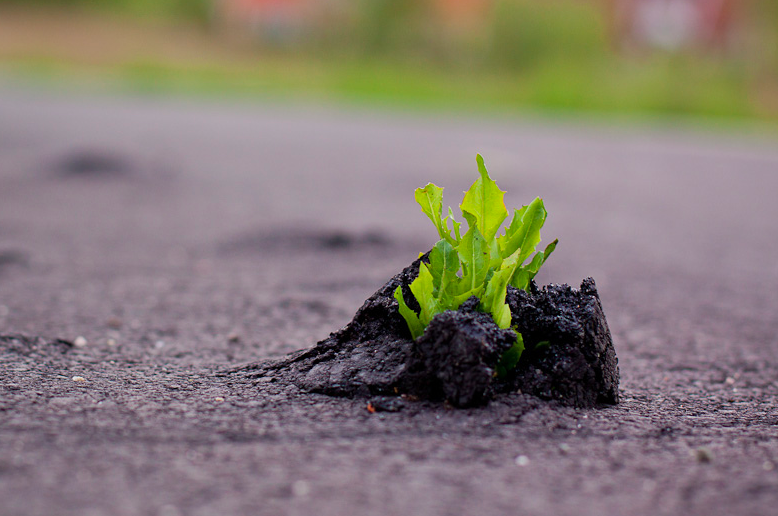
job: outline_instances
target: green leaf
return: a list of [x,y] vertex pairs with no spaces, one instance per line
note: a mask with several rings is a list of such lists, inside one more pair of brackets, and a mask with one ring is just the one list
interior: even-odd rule
[[509,227],[507,228],[505,236],[502,240],[501,252],[503,256],[509,256],[519,249],[521,250],[520,259],[520,263],[523,263],[534,251],[540,240],[540,230],[544,224],[547,214],[542,199],[537,198],[529,205],[524,207],[516,212]]
[[530,281],[535,277],[541,267],[552,253],[556,247],[558,240],[555,240],[548,245],[543,252],[539,252],[534,255],[532,261],[526,266],[517,269],[510,281],[511,285],[519,289],[528,290]]
[[[459,261],[459,257],[455,249],[445,240],[439,240],[430,252],[429,259],[429,269],[433,279],[433,290],[439,300],[443,299],[450,285],[457,277],[460,265]],[[440,303],[444,305],[447,303]]]
[[465,211],[462,212],[464,220],[467,222],[468,228],[478,228],[478,223],[477,219],[475,215],[469,212]]
[[508,282],[510,281],[518,267],[519,250],[503,262],[500,270],[496,271],[488,282],[481,303],[483,310],[491,314],[496,324],[503,329],[510,327],[511,321],[511,316],[509,308],[505,301]]
[[479,154],[476,158],[479,170],[480,176],[465,194],[463,201],[460,207],[465,217],[472,227],[471,219],[467,215],[469,214],[475,222],[476,226],[487,242],[492,240],[508,214],[503,200],[505,192],[501,190],[489,176],[484,164],[483,159]]
[[428,183],[425,187],[415,189],[415,198],[417,202],[421,207],[422,211],[426,214],[437,228],[441,227],[440,220],[442,208],[442,198],[443,188],[439,187],[432,183]]
[[502,356],[496,367],[495,371],[498,377],[504,377],[512,370],[516,367],[524,350],[524,344],[522,335],[515,329],[517,336],[516,342]]
[[399,312],[406,322],[414,340],[423,334],[424,326],[419,319],[418,314],[408,307],[402,293],[402,287],[398,286],[394,293],[394,297],[397,301],[399,305]]
[[461,240],[460,229],[461,223],[456,221],[451,207],[449,205],[448,210],[448,215],[444,220],[446,229],[448,232],[448,225],[446,221],[449,219],[453,222],[452,223],[454,233],[454,237],[457,243]]
[[538,270],[547,260],[551,254],[555,249],[558,243],[558,239],[555,239],[554,241],[547,245],[545,249],[542,254],[543,254],[543,258],[541,263],[538,267]]
[[489,269],[489,247],[480,232],[476,227],[471,227],[468,231],[462,238],[457,249],[463,268],[462,282],[460,282],[460,293],[467,291],[480,291],[483,287],[484,282]]
[[433,278],[427,265],[423,261],[420,264],[418,277],[410,284],[410,288],[421,308],[419,319],[425,328],[434,316],[441,312],[438,300],[434,294],[434,287]]
[[521,229],[521,220],[528,207],[529,206],[523,206],[519,209],[514,209],[514,213],[510,223],[506,229],[504,234],[498,237],[497,240],[503,257],[506,257],[513,253],[506,253],[507,246],[510,239]]
[[493,239],[489,244],[489,264],[490,269],[495,270],[500,269],[504,261],[503,257],[501,255],[499,245],[496,239]]
[[510,328],[511,316],[509,308],[505,303],[506,289],[508,282],[511,277],[512,270],[508,269],[504,269],[494,273],[491,279],[486,286],[485,292],[482,298],[481,307],[483,311],[491,314],[495,322],[500,328],[505,329]]
[[469,290],[465,290],[457,289],[456,291],[457,293],[451,299],[451,309],[456,310],[468,299],[473,296],[477,296],[477,297],[481,295],[481,289],[480,287],[477,289]]
[[415,199],[420,206],[422,210],[434,224],[439,234],[440,238],[448,240],[450,243],[455,244],[452,239],[446,223],[441,218],[443,188],[437,186],[432,183],[428,183],[425,187],[415,189]]

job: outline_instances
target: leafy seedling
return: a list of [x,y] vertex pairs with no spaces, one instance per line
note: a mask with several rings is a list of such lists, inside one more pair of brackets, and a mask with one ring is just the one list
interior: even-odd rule
[[[491,315],[498,327],[505,329],[512,327],[510,309],[505,301],[508,285],[528,291],[531,281],[554,250],[558,241],[554,240],[541,252],[536,249],[541,240],[540,231],[548,215],[541,198],[537,198],[527,205],[515,210],[510,222],[500,235],[500,230],[509,213],[504,204],[504,193],[489,176],[480,153],[476,158],[480,176],[467,191],[460,206],[462,217],[467,225],[467,232],[461,233],[462,223],[455,220],[452,208],[448,208],[446,216],[442,217],[442,205],[443,189],[431,183],[415,191],[415,198],[424,213],[433,223],[440,238],[428,255],[429,263],[421,262],[418,275],[410,285],[410,290],[421,308],[417,313],[408,306],[399,287],[395,290],[394,297],[414,339],[420,337],[434,316],[445,311],[458,309],[463,302],[473,296],[479,299],[479,310]],[[497,367],[497,372],[500,377],[516,366],[524,349],[522,335],[517,332],[517,341],[502,357]]]

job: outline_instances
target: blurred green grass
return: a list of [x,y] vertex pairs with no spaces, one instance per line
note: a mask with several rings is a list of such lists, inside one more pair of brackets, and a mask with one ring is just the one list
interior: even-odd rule
[[[769,49],[770,27],[778,27],[778,8],[765,7],[760,34],[768,35],[751,44],[763,49],[758,55],[737,56],[691,52],[646,52],[635,55],[612,51],[602,19],[592,5],[569,0],[560,0],[546,4],[528,0],[499,1],[483,29],[455,32],[426,22],[418,3],[402,0],[355,0],[364,5],[357,20],[337,31],[312,31],[310,37],[280,48],[243,41],[236,45],[224,42],[220,33],[209,29],[210,6],[206,0],[0,0],[0,5],[25,3],[24,11],[33,3],[44,9],[68,7],[68,24],[82,14],[90,16],[111,15],[106,23],[137,24],[159,41],[178,38],[192,49],[172,56],[153,51],[153,43],[133,55],[110,56],[110,41],[99,58],[40,50],[0,54],[0,69],[11,76],[61,84],[153,94],[294,98],[372,103],[430,109],[505,112],[580,113],[637,117],[686,116],[726,120],[778,121],[778,58]],[[184,38],[169,28],[183,24],[198,28]]]
[[171,20],[208,21],[212,8],[212,2],[208,0],[0,0],[0,5],[28,8],[63,10],[63,9],[116,14],[140,18],[159,18]]

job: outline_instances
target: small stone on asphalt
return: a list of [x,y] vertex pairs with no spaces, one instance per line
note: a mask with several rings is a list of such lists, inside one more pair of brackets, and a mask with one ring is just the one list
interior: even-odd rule
[[85,378],[82,376],[73,376],[72,379],[72,381],[77,382],[86,382],[86,378]]
[[303,497],[307,496],[310,492],[310,487],[308,483],[304,480],[298,480],[292,483],[291,488],[292,494],[296,497]]
[[693,453],[696,460],[701,463],[708,463],[712,462],[713,458],[713,454],[708,448],[704,447],[696,448]]
[[74,341],[73,343],[75,347],[82,348],[87,346],[88,342],[86,338],[82,336],[78,336]]

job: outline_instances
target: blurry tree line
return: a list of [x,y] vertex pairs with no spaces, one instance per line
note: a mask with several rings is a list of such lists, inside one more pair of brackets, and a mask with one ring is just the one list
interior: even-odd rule
[[[639,58],[650,53],[703,54],[725,62],[743,63],[753,73],[778,73],[778,0],[0,0],[1,4],[122,13],[135,16],[160,17],[198,23],[225,37],[240,32],[260,48],[321,54],[333,57],[381,58],[414,61],[446,68],[527,70],[535,67],[571,64],[577,67],[604,62],[618,54],[631,53],[628,57]],[[681,47],[677,48],[641,48],[623,43],[630,42],[618,17],[636,6],[653,8],[646,11],[649,20],[663,9],[668,10],[683,3],[728,4],[737,10],[733,38],[720,48]],[[659,26],[658,37],[667,37]],[[686,30],[676,23],[675,32]],[[683,12],[675,12],[682,22]]]
[[192,21],[205,22],[209,20],[212,10],[213,0],[0,0],[0,4],[27,7],[93,11],[123,14],[142,17],[163,17],[190,22]]

